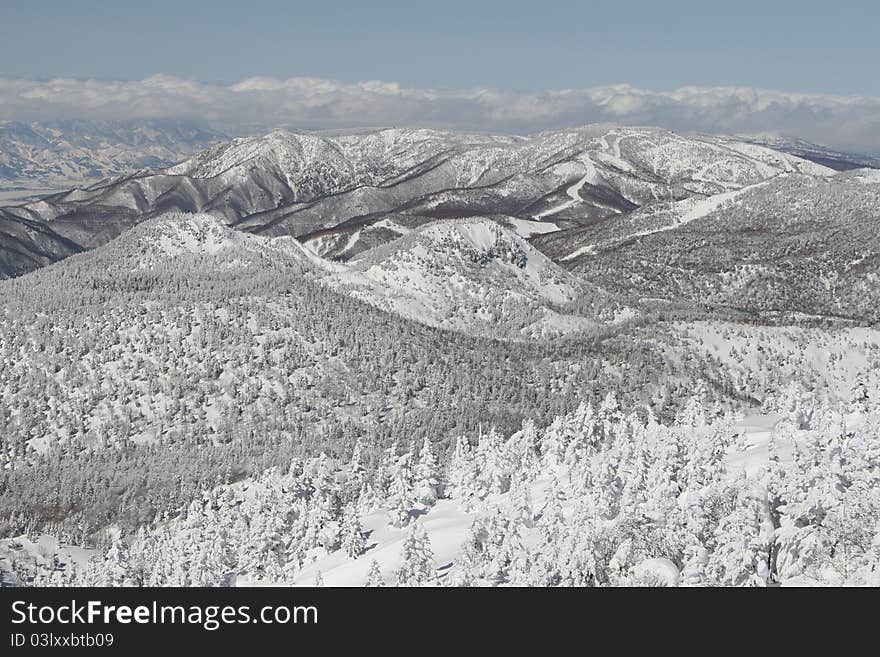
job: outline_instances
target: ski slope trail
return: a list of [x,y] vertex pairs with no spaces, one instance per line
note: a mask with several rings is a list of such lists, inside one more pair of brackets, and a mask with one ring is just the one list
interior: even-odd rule
[[595,167],[590,163],[585,163],[588,168],[586,174],[576,182],[566,189],[566,194],[570,199],[558,205],[541,212],[533,215],[534,219],[539,220],[544,217],[554,215],[582,202],[579,192],[588,182],[594,185],[597,178],[597,173]]

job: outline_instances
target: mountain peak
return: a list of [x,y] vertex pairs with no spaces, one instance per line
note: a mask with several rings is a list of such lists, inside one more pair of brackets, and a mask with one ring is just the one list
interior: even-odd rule
[[[600,291],[578,279],[542,254],[517,234],[485,216],[436,222],[409,232],[393,242],[369,251],[361,258],[351,262],[349,269],[328,278],[329,284],[378,307],[435,326],[477,334],[487,334],[504,338],[551,337],[590,329],[600,321],[599,314],[604,298]],[[568,307],[585,299],[591,300],[573,313]]]
[[248,267],[255,263],[267,266],[291,262],[303,267],[310,267],[322,261],[296,240],[289,237],[268,238],[238,231],[224,224],[220,219],[208,214],[167,213],[141,223],[96,253],[99,257],[107,257],[114,267],[122,269],[151,269],[184,259],[196,261],[203,258],[208,267],[224,269]]
[[205,214],[191,214],[169,213],[142,224],[143,231],[140,242],[146,246],[153,247],[156,253],[160,253],[166,256],[173,256],[185,253],[195,253],[215,254],[223,249],[236,246],[248,240],[250,236],[228,228],[215,217]]

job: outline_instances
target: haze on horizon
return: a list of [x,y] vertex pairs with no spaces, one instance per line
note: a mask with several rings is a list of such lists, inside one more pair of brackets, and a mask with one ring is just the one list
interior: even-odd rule
[[449,2],[439,6],[425,2],[259,2],[117,3],[8,0],[0,30],[4,54],[0,69],[0,120],[103,119],[194,119],[238,133],[245,126],[287,126],[306,129],[398,125],[524,133],[596,122],[657,125],[677,130],[788,135],[861,152],[880,152],[880,80],[874,70],[880,51],[875,35],[880,6],[866,0],[849,0],[831,5],[810,0],[766,3],[645,2]]

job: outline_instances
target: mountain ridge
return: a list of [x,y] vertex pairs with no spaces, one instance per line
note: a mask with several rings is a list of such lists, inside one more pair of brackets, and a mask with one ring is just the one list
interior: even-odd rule
[[[594,223],[656,202],[729,191],[781,173],[796,172],[820,176],[833,174],[832,170],[759,146],[683,136],[662,129],[591,126],[522,137],[407,129],[392,129],[331,136],[275,131],[264,137],[239,139],[207,149],[195,157],[155,173],[143,172],[54,195],[23,206],[0,208],[0,276],[14,276],[70,254],[71,250],[86,250],[104,242],[138,222],[169,211],[210,213],[241,230],[272,236],[290,235],[308,242],[318,236],[345,235],[342,245],[347,245],[353,232],[389,217],[402,217],[416,225],[444,218],[496,215],[563,228]],[[354,249],[330,243],[322,245],[321,255],[343,259]],[[373,239],[380,242],[393,236],[380,234]]]

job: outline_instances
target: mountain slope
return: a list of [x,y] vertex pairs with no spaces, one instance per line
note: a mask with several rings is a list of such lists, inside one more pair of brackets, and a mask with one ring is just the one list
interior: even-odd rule
[[533,238],[533,244],[567,268],[626,298],[659,298],[669,302],[686,301],[702,308],[729,308],[763,316],[782,312],[845,318],[860,322],[877,322],[880,293],[880,180],[869,170],[857,170],[826,179],[800,175],[784,175],[728,194],[649,207],[613,221]]
[[170,266],[198,266],[202,265],[219,269],[243,270],[249,268],[257,272],[263,269],[273,270],[278,268],[307,270],[322,269],[324,263],[296,240],[288,237],[268,239],[233,230],[225,226],[213,216],[202,214],[168,213],[142,223],[127,232],[122,240],[114,240],[99,251],[89,254],[90,265],[108,273],[163,269]]
[[[428,437],[441,441],[488,422],[509,431],[517,427],[526,413],[541,420],[574,407],[576,398],[593,395],[595,375],[623,384],[621,399],[648,394],[649,386],[632,374],[637,346],[627,340],[583,343],[505,342],[432,328],[379,310],[320,282],[332,273],[290,237],[267,238],[239,233],[210,218],[167,216],[146,221],[107,244],[0,284],[0,490],[0,521],[35,516],[40,524],[81,520],[87,534],[112,522],[133,526],[187,501],[204,487],[322,451],[338,454],[359,437],[378,446]],[[58,494],[49,505],[50,493],[19,494],[49,481]],[[655,359],[640,358],[641,376],[662,365]]]
[[[92,537],[110,525],[132,529],[198,499],[204,490],[325,452],[344,455],[359,438],[377,454],[394,443],[429,440],[443,450],[458,436],[492,426],[511,434],[527,416],[542,424],[590,399],[597,406],[611,389],[625,409],[650,408],[659,418],[672,419],[701,380],[710,388],[713,403],[724,409],[756,405],[797,378],[822,395],[838,396],[858,382],[875,386],[878,357],[876,331],[786,330],[783,335],[749,326],[658,322],[648,313],[620,322],[618,302],[560,269],[514,233],[484,218],[427,225],[347,264],[324,262],[291,237],[272,238],[243,234],[212,217],[171,215],[148,220],[103,246],[0,284],[0,521],[19,533],[37,526]],[[370,294],[387,290],[392,298],[410,301],[413,321],[358,300],[359,289],[339,280],[346,269],[352,270]],[[544,333],[532,315],[547,311],[572,313],[579,324],[561,340],[497,340]],[[734,333],[735,349],[718,348],[719,335]],[[458,332],[424,325],[443,320]],[[491,321],[469,310],[491,311]]]
[[498,337],[550,337],[593,328],[603,319],[610,321],[615,318],[614,305],[602,292],[565,271],[517,235],[488,218],[439,221],[413,231],[386,245],[367,252],[349,263],[349,267],[329,278],[330,284],[378,307],[433,326]]
[[[788,155],[754,145],[676,135],[663,129],[592,127],[520,137],[399,129],[331,135],[297,134],[276,131],[264,137],[235,140],[213,148],[162,172],[138,174],[49,197],[37,203],[0,209],[0,275],[13,276],[105,242],[136,223],[167,211],[209,213],[240,229],[269,236],[291,235],[307,241],[321,238],[319,254],[344,259],[364,249],[361,230],[395,217],[414,226],[440,219],[476,216],[503,216],[508,225],[524,221],[547,225],[551,230],[589,224],[663,200],[731,191],[789,171],[824,176],[832,171]],[[396,236],[373,231],[366,246],[373,246]]]

